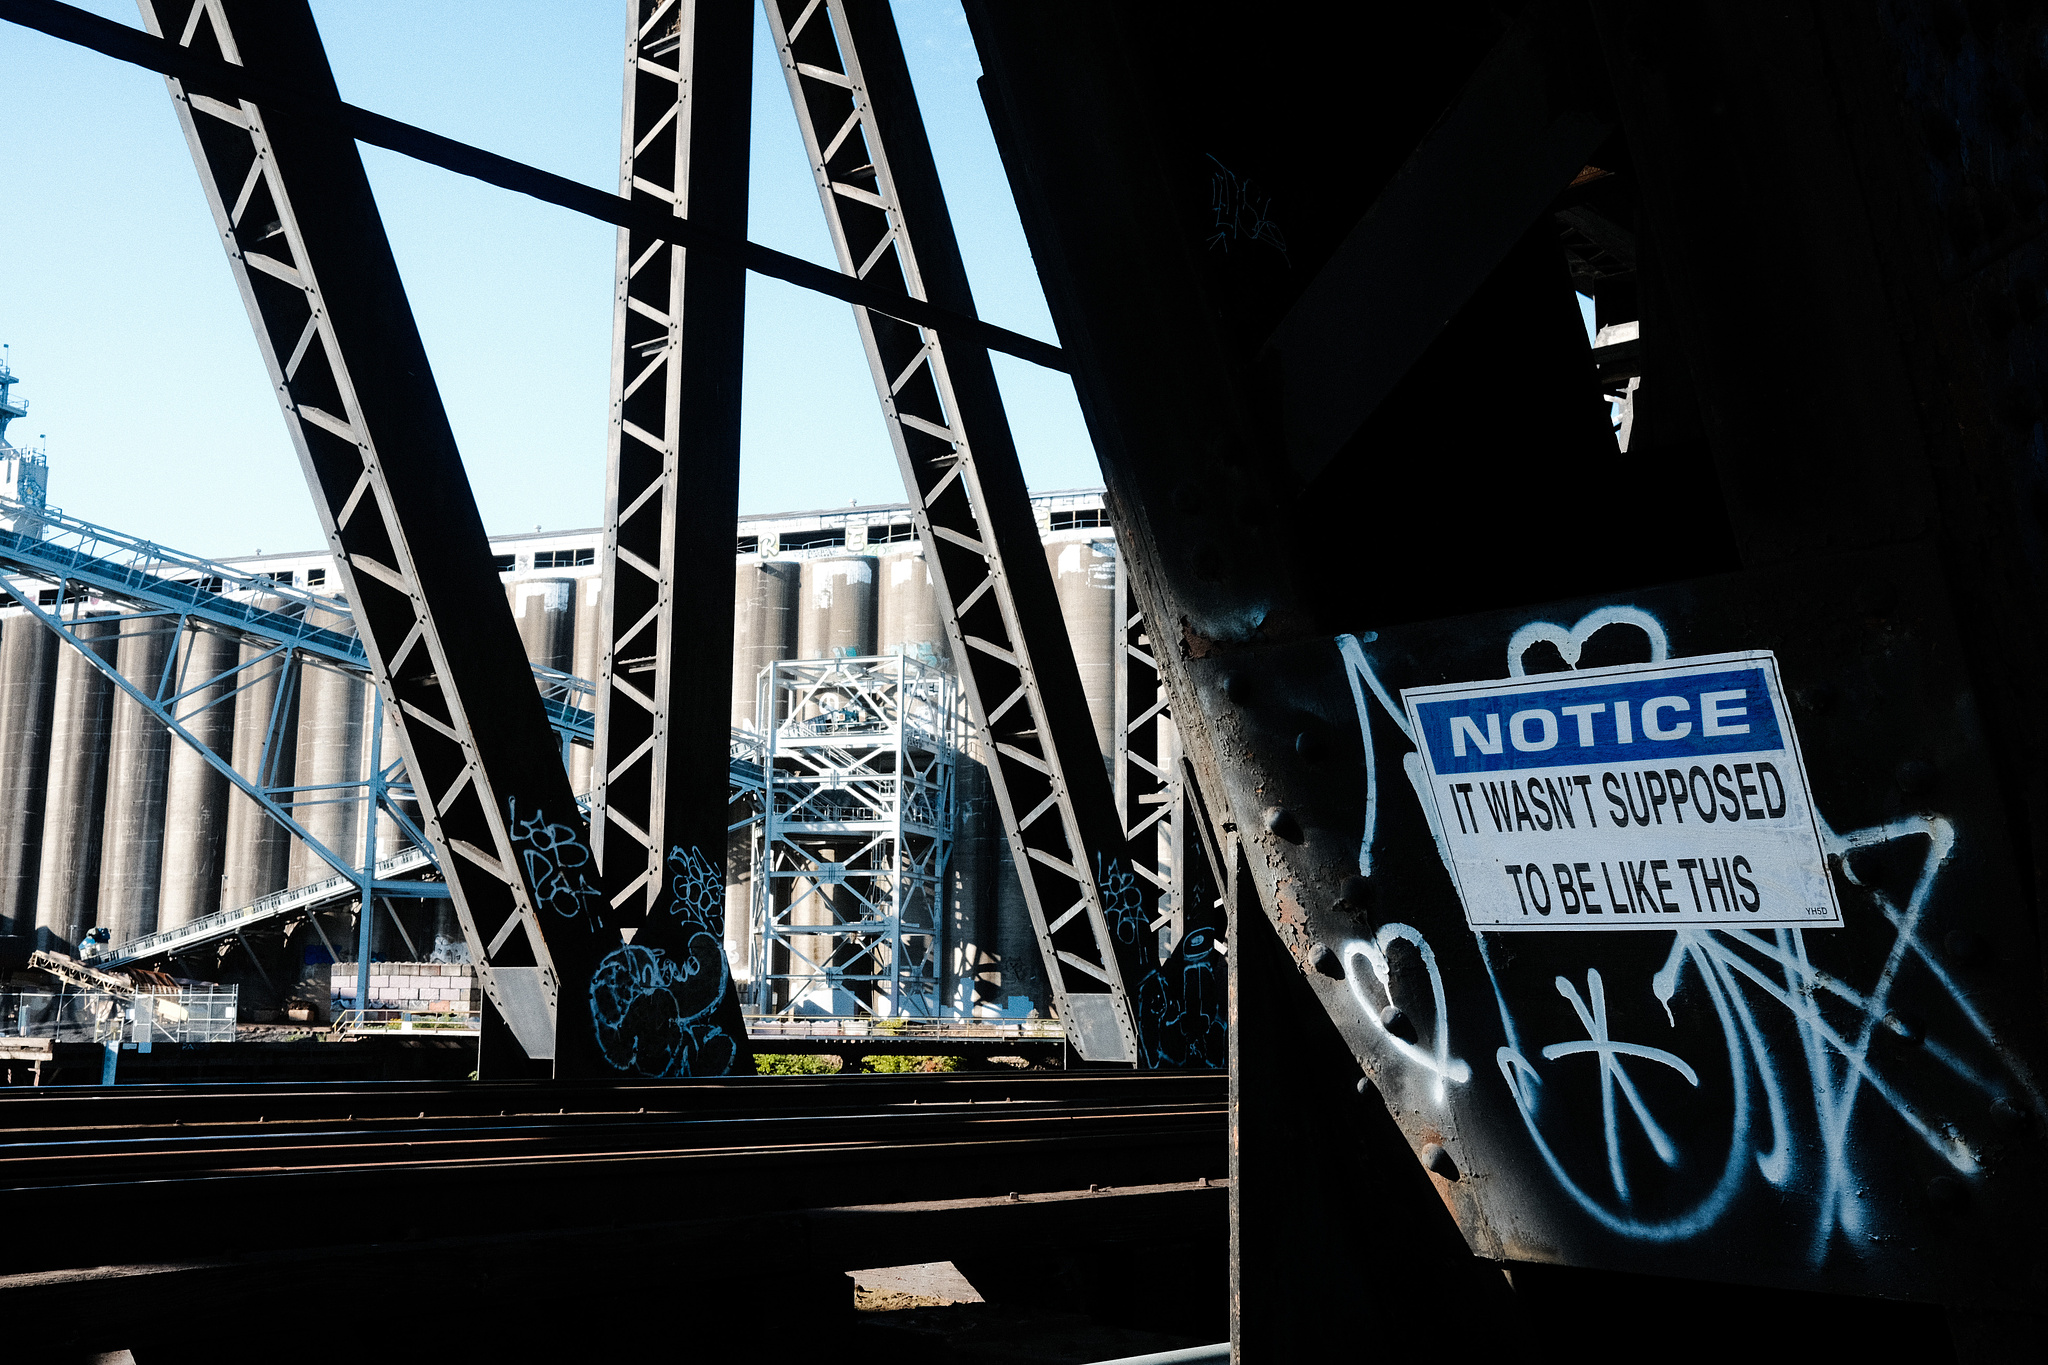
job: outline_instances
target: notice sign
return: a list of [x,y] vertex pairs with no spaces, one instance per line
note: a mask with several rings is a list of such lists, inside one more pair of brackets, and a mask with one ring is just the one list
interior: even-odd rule
[[1682,925],[1839,927],[1842,921],[1803,767],[1772,654],[1749,652],[1480,683],[1425,687],[1403,691],[1460,896],[1472,928],[1490,931],[1658,929]]

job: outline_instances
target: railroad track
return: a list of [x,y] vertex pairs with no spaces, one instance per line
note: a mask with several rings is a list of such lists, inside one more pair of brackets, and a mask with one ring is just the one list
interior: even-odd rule
[[[971,1242],[999,1227],[1078,1226],[1069,1204],[1117,1205],[1112,1222],[1136,1227],[1170,1206],[1217,1211],[1228,1164],[1223,1076],[1075,1076],[751,1078],[616,1085],[502,1082],[84,1088],[0,1093],[0,1195],[12,1226],[36,1228],[35,1235],[0,1240],[0,1291],[58,1286],[107,1261],[110,1229],[135,1223],[175,1230],[181,1265],[196,1274],[226,1258],[303,1266],[377,1246],[435,1244],[456,1229],[469,1246],[513,1250],[561,1240],[674,1247],[799,1230],[826,1259],[874,1265],[873,1229],[920,1214],[920,1235],[943,1223]],[[278,1209],[331,1210],[320,1219],[279,1219]]]

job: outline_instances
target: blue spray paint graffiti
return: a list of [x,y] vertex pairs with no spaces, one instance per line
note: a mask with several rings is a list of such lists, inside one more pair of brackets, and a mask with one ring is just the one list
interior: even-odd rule
[[714,1018],[730,991],[730,974],[719,933],[724,883],[699,849],[671,848],[667,863],[669,898],[665,910],[686,935],[680,956],[656,947],[630,943],[608,954],[593,974],[590,1001],[600,1051],[608,1063],[619,1071],[651,1077],[719,1075],[731,1073],[738,1056],[737,1042]]
[[[1879,1033],[1911,1031],[1893,1014],[1893,993],[1905,971],[1924,972],[1966,1023],[1971,1039],[1917,1038],[1919,1053],[1985,1098],[2045,1109],[2037,1082],[1921,937],[1921,925],[1957,837],[1952,821],[1934,814],[1842,833],[1823,827],[1822,844],[1843,878],[1865,890],[1893,934],[1882,966],[1869,986],[1857,988],[1813,964],[1806,930],[1677,927],[1665,963],[1645,982],[1617,986],[1616,999],[1655,998],[1672,1029],[1680,1025],[1672,1006],[1687,979],[1698,983],[1720,1041],[1710,1064],[1611,1033],[1609,982],[1589,966],[1584,989],[1562,975],[1551,982],[1583,1027],[1584,1036],[1531,1046],[1501,980],[1506,948],[1495,935],[1475,934],[1507,1044],[1497,1049],[1498,1069],[1535,1149],[1558,1184],[1587,1216],[1618,1236],[1653,1242],[1679,1241],[1711,1230],[1754,1174],[1774,1188],[1806,1192],[1814,1199],[1812,1258],[1820,1262],[1836,1241],[1874,1235],[1855,1160],[1852,1120],[1875,1104],[1960,1177],[1981,1169],[1978,1143],[1955,1125],[1934,1119],[1871,1049]],[[1434,952],[1416,928],[1391,923],[1341,949],[1352,994],[1393,1055],[1431,1075],[1436,1103],[1446,1099],[1446,1083],[1469,1084],[1472,1070],[1450,1052],[1453,1029]],[[1412,744],[1407,718],[1378,678],[1364,647],[1373,637],[1342,636],[1336,642],[1354,700],[1366,754],[1366,814],[1358,859],[1361,873],[1371,875],[1379,812],[1378,764],[1373,748],[1373,701]],[[1655,663],[1665,661],[1670,647],[1663,623],[1638,608],[1609,606],[1569,627],[1534,621],[1515,632],[1509,648],[1509,675],[1524,676],[1523,653],[1547,642],[1572,666],[1593,632],[1613,623],[1641,628]],[[1385,950],[1396,939],[1412,944],[1427,970],[1435,1005],[1435,1037],[1428,1048],[1394,1037],[1380,1021],[1390,979]],[[1578,1173],[1555,1129],[1572,1118],[1568,1106],[1545,1102],[1546,1089],[1573,1084],[1592,1056],[1599,1084],[1604,1191]],[[1724,1086],[1730,1103],[1725,1135],[1661,1123],[1630,1070],[1677,1076],[1694,1093],[1708,1080]],[[1852,853],[1922,840],[1925,857],[1904,899],[1860,878]],[[1702,1180],[1682,1206],[1651,1217],[1638,1211],[1641,1163],[1668,1170],[1697,1169]],[[1766,1043],[1763,1020],[1772,1005],[1782,1009],[1800,1048],[1800,1062],[1782,1061]],[[1448,863],[1438,812],[1412,752],[1403,763],[1437,847]],[[1999,1075],[1967,1056],[1967,1044],[1998,1058]],[[1795,1117],[1819,1136],[1808,1148],[1795,1141]],[[1380,989],[1370,992],[1356,961],[1369,965]],[[1791,1074],[1803,1062],[1805,1087],[1797,1094]],[[1622,1123],[1618,1095],[1634,1121]]]
[[508,824],[513,850],[519,859],[538,910],[549,911],[568,919],[584,916],[592,933],[602,928],[602,893],[590,883],[587,873],[595,872],[593,855],[573,826],[550,822],[540,810],[522,818],[517,809],[518,797],[508,797]]
[[1097,854],[1097,874],[1106,920],[1120,944],[1135,949],[1147,968],[1138,982],[1127,984],[1133,1001],[1141,1065],[1152,1069],[1219,1068],[1227,1064],[1227,994],[1223,964],[1213,928],[1197,927],[1186,932],[1163,963],[1149,945],[1153,927],[1147,920],[1135,874],[1124,870],[1120,860],[1105,860]]

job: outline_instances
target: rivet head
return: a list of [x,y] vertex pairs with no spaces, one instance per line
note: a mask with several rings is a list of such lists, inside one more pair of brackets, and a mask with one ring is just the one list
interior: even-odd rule
[[1447,1181],[1456,1181],[1460,1173],[1454,1160],[1440,1143],[1431,1142],[1424,1145],[1420,1153],[1422,1164],[1434,1175]]
[[1412,1022],[1404,1012],[1396,1006],[1389,1004],[1381,1009],[1378,1017],[1382,1028],[1391,1035],[1411,1044],[1417,1041],[1417,1032]]
[[1274,806],[1266,808],[1262,815],[1263,824],[1269,833],[1289,843],[1299,844],[1304,841],[1304,835],[1298,820],[1292,812],[1282,807]]
[[1294,746],[1298,756],[1305,761],[1312,763],[1318,762],[1327,754],[1328,746],[1324,738],[1316,732],[1305,730],[1297,735]]
[[1376,1094],[1377,1088],[1369,1077],[1361,1076],[1355,1083],[1356,1092],[1362,1097],[1369,1098]]
[[1355,912],[1363,912],[1370,906],[1374,893],[1371,881],[1362,875],[1351,875],[1344,878],[1340,894],[1341,903]]
[[1340,979],[1343,975],[1343,966],[1337,954],[1327,945],[1321,942],[1316,942],[1311,947],[1309,953],[1309,961],[1313,970],[1322,975]]
[[1241,706],[1248,704],[1254,690],[1252,681],[1249,675],[1239,672],[1225,673],[1221,681],[1221,687],[1226,697],[1234,704]]

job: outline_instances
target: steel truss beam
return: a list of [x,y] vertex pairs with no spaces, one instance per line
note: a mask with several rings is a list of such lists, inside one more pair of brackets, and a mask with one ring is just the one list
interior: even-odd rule
[[[1152,887],[1131,872],[1114,795],[1099,754],[988,354],[975,340],[856,307],[855,313],[984,757],[1047,968],[1055,1007],[1084,1058],[1135,1062],[1148,1055],[1127,984],[1145,972]],[[891,14],[880,0],[763,0],[841,267],[862,280],[880,280],[971,317],[973,300]]]
[[[487,540],[353,140],[334,125],[171,79],[169,88],[334,554],[375,681],[422,799],[423,817],[485,989],[530,1057],[556,1058],[558,1073],[594,1072],[601,1066],[591,1012],[581,1006],[594,967],[619,940],[595,886],[583,827],[494,573]],[[183,47],[339,101],[306,0],[138,0],[147,28]],[[564,988],[578,1007],[557,1009]]]
[[[618,235],[602,595],[604,649],[599,674],[591,836],[611,917],[673,934],[720,984],[703,1024],[743,1040],[738,998],[722,941],[731,731],[726,718],[733,628],[732,528],[737,518],[745,270],[738,263],[679,243],[673,226],[622,228]],[[738,239],[746,233],[753,16],[746,0],[632,0],[626,44],[620,193],[637,203]],[[669,1074],[728,1070],[738,1058],[731,1048],[678,1053]]]

